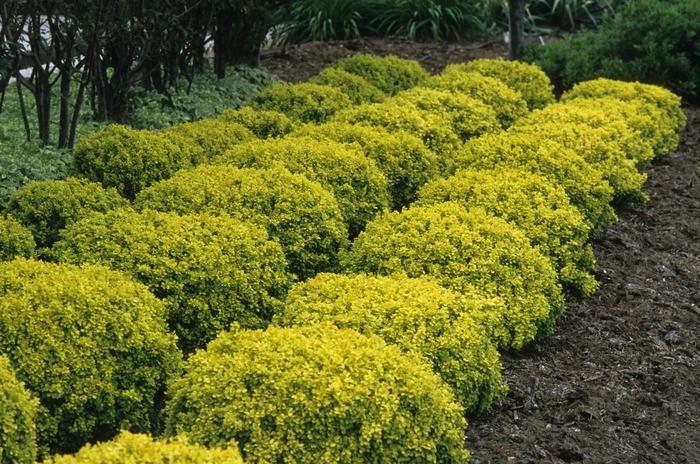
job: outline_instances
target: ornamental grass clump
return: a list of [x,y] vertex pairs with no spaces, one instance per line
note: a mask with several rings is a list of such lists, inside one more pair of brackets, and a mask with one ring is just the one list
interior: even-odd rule
[[54,257],[62,262],[77,263],[100,263],[128,273],[149,287],[154,294],[164,300],[168,309],[167,320],[172,330],[178,335],[180,347],[187,353],[203,346],[233,322],[252,328],[265,327],[279,307],[292,280],[281,246],[268,238],[266,231],[261,227],[225,216],[217,217],[204,214],[180,216],[174,214],[149,211],[114,210],[105,214],[94,214],[68,226],[52,251]]
[[279,83],[267,87],[254,96],[250,104],[256,110],[272,110],[281,112],[293,120],[308,123],[322,123],[328,119],[337,112],[352,105],[351,100],[340,90],[329,86],[310,83],[289,84]]
[[201,149],[201,157],[192,164],[200,164],[220,155],[228,149],[238,144],[256,139],[255,135],[248,129],[239,123],[231,122],[218,118],[206,118],[198,121],[188,122],[174,125],[160,132],[164,135],[169,136],[174,134],[183,138],[189,143],[196,145]]
[[302,464],[327,464],[343,462],[421,462],[467,464],[469,455],[464,446],[466,424],[462,410],[449,389],[422,359],[404,353],[377,337],[366,337],[354,331],[323,324],[296,328],[269,328],[265,331],[236,331],[223,333],[204,350],[189,358],[184,376],[171,383],[167,408],[166,435],[185,433],[192,441],[208,446],[225,446],[232,440],[237,441],[245,462],[292,462]]
[[7,213],[21,222],[30,230],[37,245],[42,248],[50,247],[59,237],[59,232],[69,224],[93,212],[105,212],[115,209],[129,206],[129,202],[124,198],[113,188],[103,188],[101,184],[81,178],[72,177],[64,180],[42,180],[29,183],[13,194],[7,206]]
[[309,79],[310,83],[334,87],[348,96],[353,104],[370,103],[377,103],[387,99],[386,95],[378,88],[359,75],[353,74],[342,69],[330,67],[324,69],[316,76]]
[[156,432],[160,427],[166,381],[180,374],[181,360],[174,335],[167,332],[164,306],[147,288],[122,273],[97,265],[76,266],[19,259],[0,264],[0,353],[9,357],[17,376],[40,402],[36,421],[40,460],[53,453],[73,453],[86,443],[110,438],[123,428],[144,432]]
[[412,352],[425,358],[432,366],[435,372],[452,388],[456,398],[469,414],[487,411],[491,404],[504,396],[506,388],[502,381],[500,359],[495,346],[481,324],[481,312],[503,311],[503,302],[470,294],[466,297],[446,289],[426,278],[409,278],[401,276],[381,277],[362,275],[351,276],[332,274],[319,274],[314,278],[294,286],[288,296],[284,309],[275,316],[273,324],[288,327],[310,325],[321,322],[329,322],[339,328],[352,329],[366,335],[378,335],[390,344],[396,345],[406,352]]
[[15,373],[7,357],[0,355],[0,464],[35,464],[37,455],[36,434],[35,422],[38,406],[38,402],[26,389],[23,383],[17,380]]
[[401,91],[422,84],[431,76],[417,61],[399,58],[392,55],[383,57],[367,54],[357,54],[344,58],[333,64],[332,68],[340,69],[363,78],[371,84],[378,88],[387,95],[394,95]]
[[572,205],[564,190],[543,177],[518,168],[496,168],[491,170],[460,170],[450,178],[432,180],[420,190],[416,205],[428,205],[451,201],[457,202],[466,208],[481,207],[494,216],[503,218],[523,231],[533,246],[549,258],[559,274],[559,279],[562,284],[584,296],[589,296],[595,292],[597,285],[594,275],[595,260],[592,248],[588,242],[590,227],[579,210]]
[[248,129],[257,137],[263,139],[268,138],[281,137],[291,132],[295,129],[297,124],[284,114],[280,112],[272,110],[257,110],[249,106],[245,106],[237,109],[226,110],[215,117],[226,122],[240,124]]
[[36,244],[31,231],[11,216],[5,217],[0,214],[0,261],[4,261],[11,260],[17,257],[22,257],[27,258],[32,257],[35,251]]
[[396,273],[404,273],[409,277],[431,276],[444,286],[458,292],[477,291],[485,295],[502,297],[506,304],[504,313],[493,317],[488,331],[499,346],[505,349],[519,349],[536,338],[551,331],[554,321],[563,309],[563,299],[556,272],[549,260],[533,247],[524,233],[504,220],[490,215],[481,209],[467,210],[454,201],[423,207],[413,207],[401,212],[387,213],[371,222],[343,258],[344,268],[350,272],[390,275]]
[[239,219],[253,222],[266,228],[270,236],[281,244],[291,270],[299,279],[305,279],[319,272],[338,270],[338,252],[347,245],[348,230],[335,197],[318,183],[309,180],[302,175],[294,174],[279,166],[264,170],[254,169],[240,169],[229,166],[201,166],[192,170],[184,171],[141,192],[134,203],[138,209],[150,209],[185,214],[204,212],[216,215],[229,215]]
[[386,177],[374,161],[365,156],[358,148],[327,140],[317,140],[305,137],[296,137],[252,142],[236,146],[214,161],[215,164],[226,164],[242,168],[247,167],[268,168],[278,163],[292,172],[302,174],[311,180],[316,181],[335,195],[352,237],[356,236],[374,216],[390,206],[391,201]]

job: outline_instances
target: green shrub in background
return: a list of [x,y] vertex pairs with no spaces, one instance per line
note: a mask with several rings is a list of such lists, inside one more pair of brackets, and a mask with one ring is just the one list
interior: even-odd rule
[[451,68],[438,75],[432,77],[423,84],[426,87],[452,92],[460,93],[480,100],[493,108],[497,118],[503,128],[509,127],[519,118],[525,115],[528,111],[526,102],[518,91],[512,89],[499,80],[474,72],[463,72],[456,68]]
[[196,165],[220,155],[228,149],[237,144],[253,140],[256,138],[252,132],[241,124],[226,121],[220,118],[208,118],[197,121],[178,124],[162,131],[161,133],[168,137],[172,135],[179,136],[187,140],[187,142],[198,146],[202,152],[202,156],[201,160],[197,160]]
[[123,428],[139,431],[158,432],[161,421],[161,410],[166,380],[179,374],[181,359],[175,343],[175,337],[167,332],[164,307],[146,288],[124,275],[101,266],[78,266],[22,260],[0,263],[0,354],[5,354],[14,366],[17,376],[40,401],[37,419],[37,432],[40,458],[46,458],[49,453],[73,452],[88,442],[109,438]]
[[279,243],[269,240],[263,228],[225,216],[217,217],[203,214],[180,216],[174,214],[151,211],[114,210],[105,214],[94,214],[68,226],[53,249],[53,256],[62,262],[79,263],[101,263],[128,273],[149,287],[154,294],[166,301],[169,325],[177,333],[181,348],[188,353],[204,345],[233,322],[252,328],[264,327],[276,311],[291,282],[291,277],[286,271],[287,263]]
[[120,435],[111,441],[92,445],[87,445],[74,455],[56,456],[46,463],[51,464],[244,464],[235,443],[229,444],[227,449],[208,449],[197,445],[189,444],[185,438],[178,438],[168,441],[156,441],[147,435],[122,431]]
[[28,258],[33,256],[36,246],[32,232],[11,216],[7,217],[0,215],[0,261],[12,260],[16,257],[21,257]]
[[38,407],[38,401],[30,396],[22,382],[18,381],[9,360],[4,356],[0,356],[0,464],[32,464],[36,462],[37,453],[35,420]]
[[387,213],[368,224],[366,229],[355,241],[350,251],[343,258],[344,268],[351,272],[364,272],[382,275],[405,273],[408,277],[433,276],[441,285],[459,292],[475,289],[480,293],[503,298],[506,304],[505,313],[494,316],[488,331],[501,348],[518,349],[535,339],[536,335],[546,334],[552,329],[554,321],[563,309],[563,299],[555,271],[548,259],[530,245],[528,238],[516,227],[479,209],[467,211],[457,203],[450,202],[424,207],[413,207],[401,212]]
[[390,205],[390,198],[387,179],[375,162],[364,155],[358,148],[327,140],[317,140],[306,137],[295,137],[253,142],[236,146],[214,161],[217,164],[227,164],[239,167],[267,168],[275,164],[280,164],[292,172],[305,175],[308,179],[319,182],[322,186],[335,195],[349,229],[350,236],[354,237],[362,230],[367,222]]
[[602,173],[589,164],[577,153],[558,143],[535,136],[505,132],[494,134],[490,134],[467,141],[456,163],[457,167],[465,169],[487,170],[499,167],[521,168],[533,173],[542,175],[555,185],[561,186],[565,190],[573,205],[577,207],[586,219],[593,232],[598,231],[601,227],[614,223],[617,218],[611,204],[613,197],[613,191],[609,184],[602,178]]
[[392,200],[392,208],[397,209],[406,206],[414,200],[417,190],[427,181],[439,175],[440,171],[437,155],[425,146],[421,139],[403,130],[390,131],[381,127],[371,127],[339,122],[330,122],[319,125],[307,125],[290,134],[290,138],[300,136],[313,138],[319,140],[329,140],[346,144],[358,144],[366,156],[374,161],[387,177],[388,185]]
[[493,108],[480,100],[464,95],[444,90],[431,89],[422,87],[417,87],[397,94],[393,101],[400,104],[405,103],[412,105],[422,112],[433,113],[450,121],[452,129],[463,141],[473,137],[492,132],[500,131],[501,127]]
[[274,137],[282,137],[295,129],[296,125],[289,117],[282,113],[275,111],[256,110],[249,106],[245,106],[235,110],[227,110],[216,116],[217,118],[230,123],[236,123],[245,127],[258,137],[262,139]]
[[310,83],[301,83],[297,84],[275,84],[268,87],[256,94],[251,103],[255,110],[270,110],[279,111],[295,121],[320,123],[325,121],[338,111],[352,105],[351,100],[340,90],[329,86]]
[[293,0],[287,8],[283,7],[278,9],[276,13],[277,17],[275,23],[279,24],[273,30],[274,38],[283,43],[298,43],[333,40],[344,40],[358,37],[365,31],[363,19],[366,13],[367,1],[347,0]]
[[338,68],[328,67],[323,70],[316,76],[309,79],[310,83],[328,86],[336,88],[349,97],[353,104],[370,103],[377,103],[386,99],[386,95],[378,88],[359,75],[354,74]]
[[348,276],[333,274],[319,274],[314,278],[294,286],[288,296],[284,309],[274,317],[273,324],[287,327],[309,325],[320,322],[330,322],[339,328],[354,329],[365,335],[378,335],[388,343],[397,345],[403,350],[423,356],[432,365],[435,372],[452,388],[456,398],[468,412],[482,412],[488,410],[492,403],[504,396],[506,388],[501,379],[501,367],[498,352],[480,323],[481,319],[479,313],[501,309],[502,302],[477,296],[463,297],[425,278],[412,279],[400,276],[374,277],[364,275]]
[[547,75],[538,67],[534,65],[517,61],[508,61],[501,59],[478,59],[464,63],[448,65],[444,70],[448,74],[453,70],[465,72],[476,72],[482,75],[498,79],[512,89],[520,93],[522,97],[526,102],[530,110],[541,108],[554,102],[553,86]]
[[48,180],[31,182],[15,193],[8,203],[7,210],[8,215],[13,216],[29,229],[39,247],[50,247],[58,238],[59,232],[69,224],[93,212],[106,212],[113,209],[129,206],[129,202],[118,194],[114,188],[105,189],[99,183],[91,182],[85,179],[72,177],[65,180]]
[[534,247],[550,258],[559,275],[560,282],[586,296],[593,294],[597,286],[594,276],[595,262],[592,248],[588,242],[590,229],[583,216],[570,202],[564,190],[543,177],[520,169],[496,169],[482,171],[460,170],[450,178],[432,180],[419,191],[418,205],[429,205],[449,201],[458,202],[466,208],[482,207],[490,214],[503,218],[523,231]]
[[429,78],[429,73],[416,61],[404,59],[391,55],[383,57],[362,53],[343,58],[331,66],[361,77],[388,95],[394,95],[399,92],[421,84]]
[[288,261],[290,270],[303,280],[318,272],[336,270],[338,266],[338,252],[347,245],[348,231],[335,197],[318,183],[309,180],[302,175],[292,174],[278,166],[267,170],[249,169],[239,169],[228,166],[201,166],[194,169],[178,173],[169,180],[162,181],[141,192],[135,202],[136,208],[175,212],[181,214],[204,212],[215,214],[227,214],[243,220],[249,220],[265,227],[271,237],[280,242]]
[[232,438],[238,442],[246,462],[293,462],[301,464],[351,462],[436,462],[467,463],[468,454],[464,447],[464,431],[466,427],[461,408],[455,401],[449,389],[420,358],[402,354],[398,348],[387,346],[380,338],[363,336],[352,330],[341,330],[326,324],[296,328],[270,328],[266,331],[239,331],[222,334],[204,350],[190,357],[185,375],[171,384],[167,409],[166,435],[185,433],[194,441],[209,446],[226,445]]

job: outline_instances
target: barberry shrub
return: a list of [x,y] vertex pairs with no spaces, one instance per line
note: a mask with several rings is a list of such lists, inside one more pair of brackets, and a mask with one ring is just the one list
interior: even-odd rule
[[328,67],[323,70],[316,76],[312,77],[309,81],[310,83],[329,86],[336,88],[348,96],[353,104],[370,103],[377,103],[386,99],[386,95],[378,88],[359,75],[354,74],[338,68]]
[[0,355],[0,464],[32,464],[36,462],[37,453],[35,421],[38,407],[38,402],[26,389],[23,383],[17,380],[15,373],[7,357]]
[[335,63],[332,67],[360,76],[383,92],[387,95],[394,95],[399,92],[421,84],[427,80],[430,75],[417,61],[399,58],[392,55],[383,57],[367,54],[357,54],[344,58]]
[[12,260],[16,257],[23,257],[27,258],[32,257],[35,251],[36,245],[32,235],[32,232],[11,216],[7,217],[0,215],[0,261]]
[[289,84],[279,83],[267,87],[254,96],[250,104],[257,110],[272,110],[281,112],[293,120],[307,123],[311,122],[318,123],[324,122],[337,112],[352,105],[351,100],[340,90],[330,86],[310,83]]
[[226,122],[240,124],[248,129],[256,136],[262,139],[274,137],[281,137],[293,131],[297,124],[284,114],[280,112],[272,110],[257,110],[249,106],[245,106],[237,109],[226,110],[215,117]]
[[166,136],[174,135],[179,136],[189,144],[199,147],[201,154],[199,159],[193,160],[193,164],[200,164],[220,155],[228,149],[238,144],[256,139],[255,135],[248,129],[239,123],[227,121],[221,118],[206,118],[198,121],[176,124],[160,132]]

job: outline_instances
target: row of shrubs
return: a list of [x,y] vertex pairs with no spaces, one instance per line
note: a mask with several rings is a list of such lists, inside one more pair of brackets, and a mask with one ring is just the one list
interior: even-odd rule
[[498,350],[517,350],[551,332],[564,306],[563,288],[586,297],[596,290],[591,238],[616,219],[613,204],[644,199],[642,170],[653,158],[674,149],[685,120],[676,95],[652,86],[603,80],[581,83],[556,102],[546,76],[534,66],[493,59],[449,66],[441,75],[429,76],[416,62],[355,54],[327,69],[310,83],[273,85],[256,96],[250,106],[161,131],[137,131],[114,125],[84,140],[76,150],[76,166],[84,177],[30,184],[12,196],[0,229],[0,356],[0,376],[6,376],[9,402],[0,418],[0,443],[10,443],[0,462],[30,462],[113,438],[121,430],[168,437],[169,442],[124,432],[116,440],[85,447],[74,457],[55,457],[55,462],[128,462],[129,454],[148,448],[148,459],[193,455],[190,462],[240,462],[239,450],[245,462],[467,462],[465,415],[483,413],[505,395]]

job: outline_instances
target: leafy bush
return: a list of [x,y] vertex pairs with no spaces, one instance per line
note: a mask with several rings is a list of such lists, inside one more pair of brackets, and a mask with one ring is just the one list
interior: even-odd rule
[[214,162],[218,164],[228,164],[240,167],[250,167],[267,168],[275,164],[280,164],[294,173],[299,173],[320,184],[335,195],[349,229],[350,236],[355,237],[375,215],[390,206],[390,196],[388,190],[388,181],[375,162],[368,158],[357,148],[326,140],[319,141],[311,138],[297,137],[253,142],[236,146]]
[[35,420],[38,406],[37,400],[31,397],[30,393],[26,390],[23,384],[16,379],[15,372],[6,356],[0,356],[0,464],[33,464],[36,460],[37,453]]
[[168,441],[156,441],[147,435],[130,433],[124,430],[120,435],[111,441],[92,445],[87,445],[73,456],[57,456],[47,462],[50,464],[243,464],[240,454],[235,444],[229,445],[228,449],[207,449],[200,446],[187,443],[185,439],[181,438]]
[[31,232],[37,245],[41,247],[49,247],[58,240],[59,232],[69,224],[93,212],[104,212],[129,205],[128,201],[119,195],[114,188],[104,189],[100,184],[79,178],[69,178],[65,180],[48,180],[31,182],[15,193],[9,202],[7,208],[8,214],[14,217],[24,224]]
[[389,275],[395,273],[405,273],[408,277],[431,276],[444,286],[459,292],[475,289],[483,294],[504,298],[507,307],[504,313],[494,317],[489,331],[501,348],[518,349],[534,339],[537,334],[544,334],[550,331],[556,318],[563,308],[563,300],[556,273],[548,259],[530,245],[528,238],[514,226],[481,210],[466,210],[455,202],[449,202],[425,207],[413,207],[398,213],[387,213],[371,222],[355,241],[350,251],[342,260],[347,271]]
[[501,367],[498,353],[479,322],[480,318],[473,314],[501,308],[502,303],[477,296],[465,298],[425,278],[413,279],[397,276],[388,277],[350,276],[331,274],[320,274],[314,278],[294,286],[288,296],[285,307],[273,320],[274,324],[288,327],[314,324],[320,322],[330,322],[339,328],[354,329],[365,335],[380,335],[387,343],[397,345],[404,351],[411,352],[424,357],[452,389],[466,411],[483,412],[504,395],[506,388],[501,379]]
[[267,170],[239,169],[228,166],[202,166],[192,170],[180,172],[168,180],[160,182],[141,192],[134,205],[142,209],[148,208],[185,214],[204,212],[215,214],[227,214],[240,219],[253,221],[266,228],[270,236],[280,242],[289,263],[290,270],[303,280],[318,272],[336,270],[338,265],[338,253],[347,243],[347,229],[335,198],[318,183],[309,180],[302,175],[292,174],[279,166]]
[[340,90],[329,86],[310,83],[302,83],[298,84],[275,84],[268,87],[256,94],[251,103],[255,110],[273,110],[281,112],[293,120],[320,123],[325,121],[338,111],[352,105],[351,100]]
[[450,178],[431,181],[420,190],[417,205],[429,205],[453,200],[467,208],[482,207],[490,214],[503,218],[523,231],[534,247],[550,258],[559,275],[560,281],[587,296],[592,294],[597,286],[593,275],[595,260],[591,246],[587,243],[590,231],[588,225],[579,211],[572,206],[564,190],[541,176],[519,169],[497,169],[482,171],[460,170]]
[[450,64],[444,69],[448,74],[453,70],[465,72],[474,72],[497,79],[519,93],[526,102],[530,110],[543,107],[554,102],[553,86],[547,75],[536,65],[515,61],[508,61],[501,59],[479,59],[468,62],[457,64]]
[[292,133],[291,137],[300,136],[309,137],[319,140],[329,140],[346,144],[357,144],[368,158],[374,160],[388,179],[393,208],[398,209],[409,204],[414,200],[418,188],[430,179],[439,175],[439,167],[436,154],[427,148],[420,139],[405,131],[389,131],[380,127],[370,127],[338,122],[329,122],[321,125],[307,125]]
[[184,432],[193,440],[206,446],[221,446],[234,439],[239,443],[244,459],[249,462],[295,462],[300,464],[350,462],[439,462],[466,463],[469,455],[464,449],[464,430],[466,426],[461,409],[446,386],[421,359],[402,354],[398,348],[386,346],[382,339],[365,337],[351,330],[340,330],[326,324],[299,328],[270,328],[266,331],[242,331],[222,334],[204,350],[189,358],[186,375],[171,384],[166,433],[171,435]]
[[613,191],[609,184],[602,178],[602,173],[590,165],[577,153],[556,142],[527,134],[504,132],[484,136],[467,141],[456,164],[460,168],[486,170],[500,167],[521,168],[535,174],[540,174],[554,184],[563,187],[570,199],[572,204],[578,208],[593,231],[616,221],[616,215],[610,204],[613,198]]
[[253,140],[256,138],[252,132],[242,125],[237,123],[229,122],[219,118],[208,118],[193,122],[183,123],[172,126],[161,133],[167,136],[175,135],[186,139],[188,143],[199,146],[202,152],[201,163],[220,155],[228,149],[237,144]]
[[32,232],[11,216],[7,217],[0,215],[0,261],[12,260],[16,257],[22,257],[29,258],[35,253],[36,244],[32,236]]
[[385,100],[386,96],[380,89],[371,84],[361,76],[336,68],[330,67],[322,70],[320,74],[311,78],[308,82],[316,84],[330,86],[338,89],[348,96],[353,104],[370,103],[377,103]]
[[122,428],[155,432],[159,429],[165,383],[172,376],[179,375],[180,355],[175,345],[175,337],[166,331],[163,305],[144,287],[122,274],[100,266],[86,265],[81,267],[24,260],[0,263],[0,353],[7,355],[16,371],[16,375],[40,401],[37,419],[37,430],[40,458],[54,452],[73,452],[87,442],[110,438]]
[[283,43],[302,43],[306,42],[351,39],[360,36],[364,29],[361,21],[366,13],[366,1],[348,0],[294,0],[288,8],[280,8],[277,12],[277,27],[275,31]]
[[217,118],[230,123],[236,123],[240,124],[248,129],[259,138],[282,137],[295,129],[295,123],[287,116],[282,113],[275,111],[256,110],[249,106],[245,106],[235,110],[227,110],[218,115]]
[[402,59],[392,55],[384,57],[359,53],[342,59],[335,63],[332,67],[343,70],[361,77],[388,95],[394,95],[399,92],[421,84],[429,78],[429,74],[417,61]]
[[152,292],[166,302],[169,325],[177,333],[181,348],[188,353],[204,345],[234,321],[251,328],[264,327],[276,311],[291,282],[291,277],[286,271],[287,264],[279,244],[269,240],[264,229],[231,218],[202,215],[183,216],[151,211],[114,210],[105,214],[95,214],[68,226],[54,247],[53,254],[59,261],[73,263],[99,263],[127,272],[150,288]]
[[497,79],[473,72],[463,72],[455,68],[451,68],[425,82],[424,86],[441,90],[458,93],[480,100],[493,108],[497,118],[502,127],[506,128],[510,126],[519,118],[527,113],[527,104],[520,94]]

